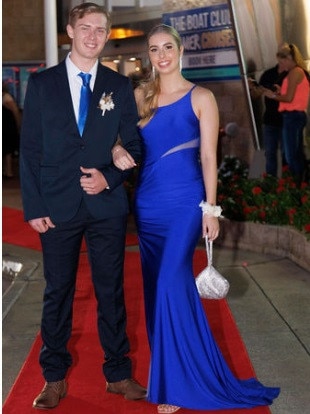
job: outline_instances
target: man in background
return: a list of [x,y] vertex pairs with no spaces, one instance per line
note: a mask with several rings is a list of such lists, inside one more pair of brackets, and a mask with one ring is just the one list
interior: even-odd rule
[[[278,110],[279,102],[264,96],[264,103],[265,107],[263,115],[263,127],[262,131],[266,162],[266,173],[275,177],[277,177],[278,171],[278,148],[281,152],[282,166],[286,164],[282,147],[282,115]],[[279,63],[273,67],[268,69],[262,74],[258,84],[250,79],[249,82],[250,93],[252,98],[255,99],[261,97],[265,89],[275,90],[275,85],[281,86],[284,78],[288,74],[281,65],[281,63]]]

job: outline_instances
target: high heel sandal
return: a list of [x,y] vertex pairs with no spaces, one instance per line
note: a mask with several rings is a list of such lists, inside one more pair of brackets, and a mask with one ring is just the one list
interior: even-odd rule
[[181,407],[176,406],[168,404],[160,404],[159,406],[158,404],[157,410],[159,414],[170,414],[174,413],[180,409]]

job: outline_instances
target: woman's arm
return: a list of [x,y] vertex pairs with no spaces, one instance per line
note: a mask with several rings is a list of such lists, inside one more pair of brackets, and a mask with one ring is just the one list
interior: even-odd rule
[[287,90],[285,94],[281,94],[281,92],[277,94],[272,91],[266,90],[264,94],[267,97],[275,100],[279,102],[286,102],[291,103],[294,98],[296,90],[298,84],[302,81],[304,74],[303,70],[300,67],[296,66],[295,68],[291,69],[287,76],[288,78],[288,83]]
[[117,143],[112,149],[112,156],[114,165],[118,168],[122,170],[124,170],[132,168],[136,166],[136,164],[132,156],[122,147],[121,143]]
[[[122,147],[121,142],[119,139],[116,144],[112,149],[112,156],[114,165],[118,168],[122,170],[124,170],[132,168],[136,166],[136,164],[134,160],[126,150]],[[137,104],[138,110],[139,112],[139,107],[141,103],[141,100],[143,96],[142,89],[138,87],[134,90],[135,99]]]
[[[200,125],[200,137],[201,141],[200,148],[200,155],[204,182],[206,195],[206,201],[210,207],[216,206],[217,196],[217,153],[219,122],[219,114],[217,104],[214,96],[211,91],[200,87],[196,87],[193,92],[193,108],[199,119]],[[219,231],[219,225],[218,218],[212,213],[203,214],[202,231],[203,238],[207,235],[210,240],[213,240],[218,237]]]

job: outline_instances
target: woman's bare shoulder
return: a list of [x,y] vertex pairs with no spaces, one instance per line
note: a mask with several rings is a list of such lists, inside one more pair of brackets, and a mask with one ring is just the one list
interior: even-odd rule
[[192,97],[193,104],[198,106],[205,105],[209,103],[214,103],[215,99],[213,92],[209,89],[205,87],[197,85],[193,90]]
[[305,75],[304,71],[301,67],[297,66],[294,67],[294,68],[289,71],[288,78],[290,80],[295,81],[298,83],[302,80]]
[[213,95],[212,91],[206,87],[198,85],[195,85],[197,86],[193,89],[193,93],[198,96],[200,97],[207,98],[212,97]]

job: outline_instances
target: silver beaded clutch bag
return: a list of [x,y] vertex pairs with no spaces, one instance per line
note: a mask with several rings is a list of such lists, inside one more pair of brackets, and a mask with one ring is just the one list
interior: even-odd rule
[[201,298],[210,299],[221,299],[225,298],[227,294],[230,287],[229,283],[214,267],[212,263],[213,257],[213,241],[208,241],[207,236],[205,239],[207,256],[208,262],[207,267],[203,271],[199,273],[195,280],[198,291]]

